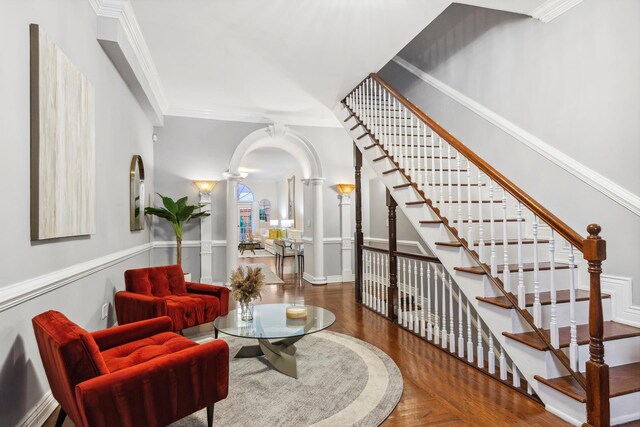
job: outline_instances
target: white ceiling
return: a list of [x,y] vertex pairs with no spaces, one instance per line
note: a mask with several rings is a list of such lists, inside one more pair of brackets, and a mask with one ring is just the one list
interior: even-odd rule
[[370,72],[377,71],[449,4],[449,0],[214,0],[130,0],[156,66],[169,103],[167,114],[253,120],[258,118],[292,124],[320,124],[337,123],[330,109]]
[[290,154],[282,149],[272,148],[261,148],[250,152],[243,157],[239,171],[248,173],[247,179],[255,181],[276,181],[285,179],[301,169],[299,162]]

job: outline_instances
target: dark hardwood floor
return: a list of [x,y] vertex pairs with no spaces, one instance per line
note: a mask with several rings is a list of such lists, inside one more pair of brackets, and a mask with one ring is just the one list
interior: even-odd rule
[[[528,398],[459,361],[365,308],[354,303],[354,284],[350,283],[315,286],[300,281],[299,276],[285,274],[285,285],[266,285],[262,294],[264,298],[256,303],[293,302],[322,306],[334,312],[337,320],[330,330],[359,338],[376,346],[388,354],[400,368],[404,382],[404,393],[397,407],[383,425],[387,427],[400,426],[451,425],[460,426],[502,426],[511,425],[544,426],[559,426],[568,425]],[[273,258],[241,258],[240,263],[263,262],[275,271]],[[54,426],[57,411],[45,422],[45,426]],[[291,262],[286,262],[285,273],[290,269]],[[65,427],[73,424],[67,419]]]

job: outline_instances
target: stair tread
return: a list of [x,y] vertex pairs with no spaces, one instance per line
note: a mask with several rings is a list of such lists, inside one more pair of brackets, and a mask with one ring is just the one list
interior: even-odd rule
[[[480,296],[475,299],[488,303],[502,307],[507,309],[512,308],[511,302],[505,296],[493,297],[482,297]],[[570,291],[567,289],[556,291],[556,303],[559,304],[569,302]],[[589,301],[589,291],[580,289],[576,289],[576,301]],[[540,292],[540,299],[541,305],[551,305],[551,293],[547,291],[543,292]],[[534,293],[527,293],[525,296],[525,306],[530,307],[534,305],[535,295]],[[602,298],[608,298],[611,296],[607,294],[602,294]],[[516,300],[518,296],[511,294]]]
[[[631,364],[609,367],[609,374],[610,398],[632,393],[640,392],[640,362],[636,362]],[[534,375],[535,379],[552,388],[582,403],[586,402],[586,395],[585,391],[571,375],[557,378],[549,379],[544,378],[538,375]]]
[[[459,241],[449,241],[445,242],[435,242],[436,246],[437,245],[453,247],[461,247],[462,245]],[[507,245],[518,245],[518,240],[516,239],[508,239]],[[534,239],[522,239],[522,244],[534,244]],[[549,240],[543,239],[538,239],[538,243],[543,244],[549,243]],[[496,240],[495,244],[498,246],[503,246],[504,242],[503,240]],[[484,241],[485,246],[490,246],[490,241]],[[474,241],[474,246],[479,245],[479,241]]]
[[[609,341],[638,336],[640,336],[640,329],[632,326],[612,321],[606,321],[602,323],[604,327],[603,334],[603,341]],[[547,349],[545,343],[534,331],[529,332],[519,333],[514,334],[503,331],[503,335],[536,349],[543,351]],[[589,343],[590,337],[588,324],[581,324],[576,327],[578,345],[584,345]],[[559,340],[560,348],[565,348],[570,346],[570,327],[559,327]],[[550,338],[550,330],[546,329],[541,330],[549,340]]]
[[[484,270],[479,266],[472,266],[470,267],[454,267],[454,270],[474,274],[485,274]],[[550,270],[550,262],[539,262],[538,265],[538,270],[541,271]],[[523,263],[523,271],[529,272],[534,270],[534,263]],[[555,270],[565,269],[569,269],[569,264],[555,262]],[[518,264],[509,264],[508,268],[511,273],[518,272]],[[501,264],[497,266],[498,273],[502,273],[505,266]]]

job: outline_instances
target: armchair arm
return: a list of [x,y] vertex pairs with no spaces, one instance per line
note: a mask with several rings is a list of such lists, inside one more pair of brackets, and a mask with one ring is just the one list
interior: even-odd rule
[[170,317],[165,316],[156,318],[140,321],[119,326],[90,333],[101,351],[120,345],[145,338],[164,332],[173,332],[173,323]]
[[166,301],[161,298],[124,291],[120,291],[115,294],[115,305],[117,318],[120,325],[167,315]]
[[229,289],[223,286],[211,285],[192,282],[186,282],[187,292],[191,293],[208,295],[217,297],[220,301],[220,315],[223,316],[228,314],[229,308]]
[[95,377],[79,384],[75,387],[75,396],[84,426],[107,427],[116,425],[131,426],[141,425],[150,426],[163,426],[171,423],[207,406],[227,397],[229,373],[228,345],[222,339],[207,343],[196,346],[106,375]]

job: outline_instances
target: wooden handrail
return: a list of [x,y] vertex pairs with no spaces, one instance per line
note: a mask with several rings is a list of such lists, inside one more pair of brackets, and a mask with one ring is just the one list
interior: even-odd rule
[[427,256],[425,255],[406,252],[397,251],[395,256],[406,258],[436,263],[441,264],[441,262],[437,257]]
[[392,87],[385,81],[375,73],[371,73],[370,77],[376,81],[398,100],[416,116],[426,123],[429,127],[467,159],[481,170],[501,187],[529,209],[534,214],[557,232],[572,245],[581,252],[583,247],[583,237],[561,220],[549,211],[524,191],[491,166],[482,158],[463,144]]
[[380,248],[364,245],[361,246],[363,250],[368,250],[374,252],[382,253],[386,254],[390,253],[388,249]]

